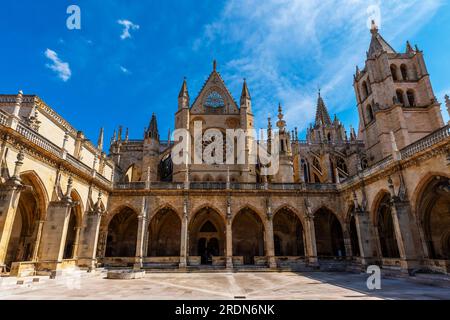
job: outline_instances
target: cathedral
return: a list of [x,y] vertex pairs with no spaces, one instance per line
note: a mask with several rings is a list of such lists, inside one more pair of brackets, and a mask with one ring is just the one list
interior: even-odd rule
[[[245,79],[239,101],[234,99],[217,69],[216,62],[197,98],[191,99],[186,78],[182,84],[174,114],[174,132],[161,140],[156,114],[152,116],[142,138],[138,140],[128,139],[128,129],[115,132],[107,151],[102,130],[95,144],[37,96],[24,94],[0,95],[0,272],[10,276],[57,275],[69,270],[94,270],[98,268],[131,268],[139,270],[204,270],[332,270],[363,271],[370,265],[377,265],[387,272],[411,274],[418,272],[450,273],[450,126],[444,122],[440,104],[434,93],[422,51],[408,42],[404,51],[398,52],[383,38],[373,22],[370,43],[364,68],[356,68],[353,82],[360,125],[347,131],[336,115],[331,119],[324,96],[318,93],[315,120],[307,129],[305,141],[300,139],[297,128],[284,117],[282,104],[277,108],[277,119],[268,119],[264,140],[245,137],[240,155],[244,162],[226,161],[200,162],[190,161],[194,152],[215,154],[218,150],[207,151],[216,141],[214,132],[223,133],[233,130],[249,131],[255,129],[251,91]],[[267,165],[250,159],[253,148],[260,145],[278,156],[277,170],[267,175]],[[175,136],[181,130],[190,133],[184,143],[193,149],[184,164],[173,159],[182,141]],[[228,136],[223,148],[224,154],[235,148]],[[445,96],[446,111],[450,113],[450,98]],[[200,136],[195,133],[197,124],[201,127]]]

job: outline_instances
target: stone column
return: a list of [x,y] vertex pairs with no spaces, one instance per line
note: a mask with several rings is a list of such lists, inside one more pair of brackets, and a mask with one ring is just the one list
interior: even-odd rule
[[268,259],[268,264],[269,268],[277,268],[277,265],[275,257],[274,246],[273,222],[273,218],[272,214],[271,209],[272,208],[268,207],[267,217],[265,222],[266,233],[265,231],[266,240],[265,238],[266,248],[266,255]]
[[181,231],[180,252],[180,257],[179,268],[183,269],[187,267],[187,254],[188,224],[188,204],[187,199],[185,199],[183,209],[183,214],[181,226]]
[[317,250],[315,234],[314,217],[314,215],[310,214],[306,214],[305,219],[305,229],[304,229],[306,241],[306,248],[307,262],[309,266],[318,267],[319,265],[318,263]]
[[49,271],[59,271],[63,258],[71,210],[74,204],[70,198],[66,197],[61,201],[54,201],[49,204],[47,212],[47,219],[43,226],[41,246],[41,254],[39,262],[39,269]]
[[404,201],[396,200],[392,200],[392,215],[396,239],[398,244],[401,260],[401,266],[403,271],[407,272],[410,270],[415,268],[419,264],[418,260],[417,249],[414,240],[409,216],[410,212],[410,207],[408,202]]
[[6,257],[11,234],[19,202],[21,192],[24,188],[20,179],[20,169],[23,164],[24,154],[21,150],[17,157],[16,165],[14,170],[14,174],[0,189],[0,273],[5,267]]
[[35,262],[39,261],[38,260],[38,257],[40,246],[42,234],[43,227],[45,222],[44,220],[40,220],[36,223],[38,223],[37,228],[36,238],[35,245],[33,251],[32,261]]
[[[233,268],[233,248],[232,227],[232,221],[231,204],[231,200],[230,195],[227,200],[227,211],[226,232],[226,250],[225,254],[226,258],[226,268],[232,270]],[[229,174],[229,169],[228,172]],[[228,177],[227,180],[229,179]]]
[[143,267],[144,249],[144,240],[146,231],[147,223],[147,212],[146,199],[147,198],[143,197],[142,204],[141,212],[138,217],[138,226],[136,246],[136,253],[135,258],[134,269],[140,269]]
[[231,218],[227,218],[226,231],[226,268],[232,270],[233,268],[233,252],[232,225],[232,220]]
[[86,213],[84,219],[85,219],[84,226],[81,233],[77,264],[81,267],[86,267],[90,269],[95,269],[97,260],[96,257],[99,238],[101,219],[103,212],[98,201],[97,203],[92,211]]
[[66,241],[69,222],[72,208],[78,203],[72,201],[70,196],[72,188],[73,180],[71,176],[69,179],[66,193],[62,200],[58,201],[52,201],[49,205],[47,210],[46,221],[43,226],[42,235],[39,265],[39,270],[51,271],[55,277],[57,275],[61,272],[61,265],[63,258]]
[[374,228],[370,221],[369,215],[370,215],[368,211],[355,211],[355,221],[358,239],[358,243],[360,250],[361,260],[361,264],[364,266],[375,264],[377,259],[377,255],[376,238],[374,232]]
[[401,184],[399,190],[399,195],[396,194],[392,179],[389,177],[388,183],[391,196],[391,211],[395,234],[401,259],[401,267],[403,272],[408,272],[419,265],[418,256],[417,252],[419,249],[415,244],[413,232],[410,217],[410,205],[405,196],[402,187],[403,181],[401,175],[400,177]]
[[77,259],[78,257],[78,251],[80,238],[80,234],[82,229],[81,227],[76,227],[75,230],[75,237],[73,247],[73,255],[72,253],[73,259]]

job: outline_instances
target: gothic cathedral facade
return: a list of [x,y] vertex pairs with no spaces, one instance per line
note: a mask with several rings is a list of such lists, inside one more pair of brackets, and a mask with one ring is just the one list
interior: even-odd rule
[[[318,93],[315,122],[307,128],[306,140],[299,140],[297,128],[289,129],[280,104],[276,121],[268,120],[266,145],[271,145],[272,130],[278,132],[279,171],[271,175],[262,174],[263,165],[249,161],[251,147],[263,142],[247,138],[244,143],[244,163],[176,163],[172,158],[177,139],[162,140],[158,130],[157,117],[153,114],[142,140],[132,140],[120,129],[111,140],[109,151],[105,151],[103,129],[95,145],[37,96],[25,95],[0,95],[1,168],[0,187],[0,271],[12,275],[46,274],[81,268],[91,269],[101,266],[144,268],[149,270],[179,268],[185,270],[208,268],[229,270],[262,268],[287,270],[362,270],[369,265],[376,264],[391,272],[429,271],[450,274],[450,126],[443,121],[440,104],[434,94],[422,51],[407,43],[405,52],[395,51],[372,25],[370,46],[364,68],[356,70],[353,82],[359,117],[359,127],[348,132],[337,117],[331,118],[323,97]],[[191,102],[187,81],[183,81],[174,118],[174,128],[186,130],[202,151],[214,140],[214,135],[202,134],[199,142],[195,140],[195,126],[200,123],[203,132],[211,128],[223,133],[230,129],[248,131],[255,128],[252,100],[246,80],[238,103],[231,95],[214,62],[213,69],[198,96]],[[446,96],[446,109],[450,113],[450,99]],[[224,143],[224,154],[231,144]]]

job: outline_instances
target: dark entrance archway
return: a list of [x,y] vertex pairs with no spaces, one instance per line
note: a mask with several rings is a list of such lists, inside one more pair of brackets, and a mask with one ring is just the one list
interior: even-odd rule
[[422,226],[426,244],[428,249],[429,258],[434,259],[441,259],[450,260],[450,179],[443,177],[433,177],[428,183],[421,195],[418,204],[418,213],[422,221],[423,221]]
[[233,220],[232,228],[233,238],[233,256],[242,256],[246,265],[250,265],[255,263],[255,256],[264,256],[264,226],[259,216],[251,209],[245,208],[240,211]]
[[45,190],[41,186],[41,182],[37,175],[33,172],[21,174],[22,183],[25,187],[20,194],[18,205],[12,228],[11,234],[4,263],[10,268],[13,262],[30,261],[37,257],[37,250],[40,248],[36,248],[38,241],[37,237],[39,225],[39,220],[44,220],[46,205]]
[[381,200],[377,212],[377,227],[380,244],[381,253],[383,258],[399,258],[400,256],[396,237],[394,227],[389,194],[385,194]]
[[225,224],[223,219],[217,211],[211,208],[203,208],[197,212],[190,224],[189,231],[189,248],[190,256],[194,256],[201,257],[201,264],[205,265],[209,264],[213,264],[213,257],[224,257],[225,247]]
[[299,218],[291,209],[283,208],[276,213],[273,219],[273,225],[275,253],[276,256],[305,256],[303,227]]
[[168,208],[164,208],[157,213],[152,219],[149,225],[148,255],[154,257],[175,257],[180,256],[181,228],[181,221],[176,212]]
[[105,257],[135,257],[137,236],[138,220],[136,212],[129,207],[125,207],[116,214],[109,223]]
[[325,208],[321,208],[316,212],[314,221],[318,256],[323,258],[340,257],[345,257],[346,255],[344,240],[342,229],[341,225],[335,214],[331,211]]

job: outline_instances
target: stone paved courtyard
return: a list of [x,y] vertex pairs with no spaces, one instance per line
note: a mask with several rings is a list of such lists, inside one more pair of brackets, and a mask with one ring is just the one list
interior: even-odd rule
[[213,300],[232,299],[242,297],[253,300],[266,299],[326,299],[330,300],[341,299],[450,299],[450,288],[446,288],[414,283],[405,279],[382,279],[382,290],[369,291],[366,286],[367,275],[361,274],[333,273],[194,273],[187,274],[181,273],[161,273],[147,274],[144,279],[132,280],[107,280],[104,273],[86,277],[75,277],[56,280],[41,278],[39,283],[26,283],[20,286],[0,287],[0,300],[52,299],[164,299]]

